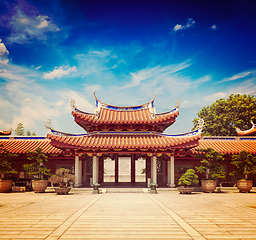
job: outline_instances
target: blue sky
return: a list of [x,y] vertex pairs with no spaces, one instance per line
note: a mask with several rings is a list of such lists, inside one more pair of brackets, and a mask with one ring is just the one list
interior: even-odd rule
[[256,87],[256,1],[181,1],[146,1],[106,1],[79,1],[75,0],[55,1],[22,1],[1,0],[0,6],[0,129],[16,128],[19,122],[23,123],[25,130],[35,131],[37,135],[46,135],[44,124],[45,118],[50,118],[54,128],[60,131],[74,133],[81,133],[85,131],[75,123],[71,114],[70,99],[75,99],[77,107],[83,111],[93,112],[95,107],[93,94],[94,90],[100,100],[109,104],[122,106],[137,105],[150,101],[156,92],[155,108],[157,113],[165,112],[173,108],[177,99],[181,101],[180,114],[175,123],[165,132],[173,134],[189,132],[193,126],[192,121],[203,106],[209,105],[219,98],[225,98],[234,93],[255,95]]

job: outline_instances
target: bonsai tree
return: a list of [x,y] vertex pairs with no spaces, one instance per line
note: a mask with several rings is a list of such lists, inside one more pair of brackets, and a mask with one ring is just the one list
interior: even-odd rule
[[247,178],[248,180],[248,175],[254,175],[256,172],[256,156],[254,156],[248,152],[246,151],[241,151],[239,155],[232,155],[231,164],[237,167],[235,168],[238,168],[229,175],[233,176],[237,174],[242,174],[246,180]]
[[47,166],[44,165],[45,162],[47,162],[47,158],[48,158],[44,153],[40,147],[39,147],[34,151],[28,151],[29,155],[30,155],[27,160],[34,161],[33,163],[29,164],[25,164],[23,165],[24,169],[28,174],[30,176],[34,176],[37,180],[44,179],[45,176],[49,176],[51,175],[50,170]]
[[187,169],[187,171],[179,178],[178,185],[183,185],[181,186],[187,187],[191,186],[193,184],[198,184],[199,182],[198,177],[195,173],[195,170],[191,169]]
[[0,145],[0,171],[1,175],[0,177],[4,179],[7,174],[17,174],[17,172],[13,167],[13,166],[15,163],[15,161],[13,161],[13,158],[17,157],[17,155],[11,153],[2,146],[4,145]]
[[74,182],[75,180],[75,175],[73,174],[71,174],[71,170],[70,169],[62,168],[58,168],[53,176],[52,174],[51,176],[48,180],[53,184],[57,183],[58,185],[59,183],[59,187],[64,188],[64,187],[67,188],[69,182]]
[[201,158],[203,160],[201,160],[199,165],[195,167],[198,173],[205,173],[206,179],[221,178],[225,179],[224,178],[226,177],[226,173],[224,170],[224,168],[219,162],[224,160],[223,156],[224,155],[220,153],[211,148],[206,148],[208,149],[201,149],[197,150],[198,152],[195,157],[197,158]]

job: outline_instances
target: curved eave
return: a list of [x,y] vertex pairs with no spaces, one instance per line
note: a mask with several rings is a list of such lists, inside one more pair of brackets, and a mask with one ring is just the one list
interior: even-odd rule
[[185,149],[197,146],[201,135],[190,136],[186,137],[174,137],[164,136],[156,134],[150,132],[140,133],[109,133],[105,132],[103,133],[96,133],[88,135],[80,136],[63,136],[47,135],[47,137],[51,139],[51,144],[56,147],[62,148],[66,148],[75,150],[80,151],[109,151],[113,150],[120,151],[124,150],[133,151],[149,151],[153,152],[157,151],[168,152],[178,149]]
[[100,104],[106,106],[106,108],[113,109],[113,110],[126,109],[130,109],[139,110],[142,106],[147,105],[153,104],[154,101],[156,97],[156,92],[154,98],[150,101],[146,103],[140,105],[130,106],[118,106],[107,104],[101,101],[97,98],[95,92],[97,91],[94,91],[94,95],[96,102],[102,103]]
[[95,124],[95,125],[106,124],[125,124],[129,125],[140,124],[146,124],[163,125],[162,131],[168,127],[176,121],[176,117],[179,115],[179,111],[171,111],[167,114],[159,114],[152,118],[149,109],[145,109],[133,111],[118,111],[106,109],[101,109],[99,117],[97,118],[93,115],[86,115],[79,112],[72,112],[73,117],[74,116],[76,123],[84,128],[86,127],[89,129],[91,127],[86,125]]
[[8,131],[0,130],[0,135],[11,135],[11,131]]
[[242,131],[237,131],[237,134],[240,136],[255,136],[256,134],[256,127],[252,127],[254,128],[248,130]]

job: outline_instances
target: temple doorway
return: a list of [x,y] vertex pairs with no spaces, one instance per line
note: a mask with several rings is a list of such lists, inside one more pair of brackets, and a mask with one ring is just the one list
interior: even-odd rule
[[146,184],[146,159],[144,158],[139,158],[135,160],[135,158],[131,156],[120,156],[122,157],[117,157],[117,159],[116,160],[109,158],[104,159],[103,174],[104,172],[103,183],[105,185],[111,185],[109,186],[116,185],[128,186],[133,185],[142,185]]
[[118,157],[118,182],[123,183],[123,182],[127,183],[131,183],[131,157]]

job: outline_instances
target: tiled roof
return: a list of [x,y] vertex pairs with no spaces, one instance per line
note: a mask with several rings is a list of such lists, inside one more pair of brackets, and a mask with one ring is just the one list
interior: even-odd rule
[[199,141],[199,145],[197,148],[207,149],[208,148],[212,148],[217,151],[221,153],[228,154],[238,154],[243,150],[247,151],[253,154],[256,154],[256,138],[249,138],[229,137],[225,137],[221,138],[215,137],[209,138],[204,138]]
[[156,93],[154,97],[151,101],[140,105],[134,106],[116,106],[107,104],[100,101],[96,96],[94,91],[94,95],[96,102],[96,107],[94,113],[89,113],[81,111],[77,108],[73,99],[71,100],[72,114],[75,118],[75,122],[83,128],[88,132],[99,131],[151,131],[162,132],[168,127],[175,122],[176,118],[179,114],[179,100],[176,104],[175,108],[170,111],[165,113],[157,114],[154,107],[154,102],[156,95]]
[[38,147],[42,148],[47,155],[58,155],[63,153],[63,151],[56,147],[58,144],[70,148],[74,148],[76,144],[84,149],[87,148],[96,149],[100,147],[108,148],[108,146],[118,149],[123,149],[126,147],[130,149],[137,149],[137,144],[141,147],[152,149],[153,146],[161,150],[165,149],[183,148],[191,146],[196,146],[199,141],[199,145],[195,148],[212,148],[222,153],[229,154],[238,154],[243,150],[256,154],[256,137],[243,137],[245,138],[237,137],[205,137],[199,140],[199,136],[183,137],[169,137],[162,134],[151,134],[146,135],[140,134],[133,134],[127,133],[122,136],[113,137],[113,134],[107,134],[101,137],[94,134],[88,134],[88,136],[77,136],[63,137],[51,135],[50,137],[54,145],[51,145],[51,140],[44,137],[0,137],[0,145],[2,145],[8,150],[13,153],[24,155],[29,151],[33,151]]
[[178,109],[162,114],[156,114],[153,119],[149,110],[150,109],[145,109],[133,111],[118,111],[107,109],[101,108],[98,118],[95,114],[90,114],[79,111],[72,111],[72,115],[74,116],[76,122],[88,131],[93,127],[90,125],[99,125],[103,126],[110,125],[115,125],[116,128],[124,124],[129,126],[134,125],[143,125],[152,128],[152,125],[158,126],[159,125],[166,125],[160,130],[163,131],[169,126],[175,122],[176,118],[179,114]]
[[43,150],[45,154],[50,155],[57,155],[62,153],[62,150],[59,149],[52,146],[49,139],[47,139],[44,137],[10,137],[8,138],[1,138],[0,141],[0,145],[3,145],[5,149],[7,149],[9,152],[21,155],[27,154],[27,151],[33,151],[38,147],[39,147]]
[[154,133],[148,132],[138,132],[128,133],[118,132],[120,133],[112,132],[105,132],[103,133],[95,133],[87,134],[83,136],[69,136],[47,135],[51,140],[52,145],[56,147],[62,147],[72,149],[83,149],[88,151],[95,150],[100,150],[104,151],[109,150],[140,150],[145,151],[147,150],[152,151],[156,150],[163,151],[169,151],[173,149],[181,149],[193,147],[197,145],[201,135],[190,136],[172,137],[161,134]]

